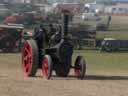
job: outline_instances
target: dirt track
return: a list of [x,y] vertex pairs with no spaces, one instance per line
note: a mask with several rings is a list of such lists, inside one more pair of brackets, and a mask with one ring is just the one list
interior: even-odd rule
[[23,76],[21,68],[20,59],[20,54],[14,54],[16,55],[8,54],[0,54],[0,96],[128,96],[128,77],[124,77],[114,76],[113,77],[107,76],[93,76],[88,74],[88,76],[83,80],[78,80],[75,78],[71,76],[67,78],[63,78],[53,77],[52,80],[46,80],[42,79],[40,70],[37,74],[37,77],[33,78],[28,78]]
[[7,68],[5,64],[3,68],[3,66],[0,67],[0,96],[128,96],[128,78],[126,77],[116,77],[98,76],[87,76],[85,80],[77,80],[77,79],[73,77],[65,78],[61,78],[53,77],[52,80],[46,81],[48,80],[43,80],[40,74],[40,72],[38,72],[37,77],[33,78],[27,78],[23,76],[21,71],[20,66],[11,67]]

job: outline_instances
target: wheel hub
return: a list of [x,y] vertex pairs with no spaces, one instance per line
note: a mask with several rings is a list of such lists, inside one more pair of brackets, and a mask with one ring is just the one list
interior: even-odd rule
[[28,43],[25,43],[25,45],[23,49],[23,53],[22,51],[23,55],[22,53],[22,58],[23,72],[26,74],[24,75],[28,75],[28,73],[30,69],[31,65],[31,61],[32,59],[30,47]]

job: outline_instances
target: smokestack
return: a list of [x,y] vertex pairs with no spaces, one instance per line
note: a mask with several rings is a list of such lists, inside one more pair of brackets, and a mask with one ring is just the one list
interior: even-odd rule
[[69,17],[69,13],[71,13],[67,10],[63,10],[62,13],[62,32],[64,36],[64,37],[68,35],[68,29]]

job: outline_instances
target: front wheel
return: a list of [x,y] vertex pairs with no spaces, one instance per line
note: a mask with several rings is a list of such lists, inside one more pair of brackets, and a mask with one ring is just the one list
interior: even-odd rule
[[75,63],[75,69],[74,67],[75,75],[76,77],[80,79],[83,79],[85,75],[86,69],[86,63],[85,59],[81,56],[77,56]]
[[50,79],[52,75],[53,66],[52,59],[50,55],[45,55],[42,60],[42,73],[44,78],[46,79]]

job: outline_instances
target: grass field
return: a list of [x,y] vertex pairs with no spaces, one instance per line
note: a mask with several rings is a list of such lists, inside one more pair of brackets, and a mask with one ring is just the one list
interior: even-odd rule
[[112,75],[127,75],[128,73],[128,52],[120,53],[102,53],[98,51],[93,51],[87,50],[89,51],[82,50],[84,51],[76,51],[74,55],[74,56],[78,55],[82,55],[86,58],[87,64],[87,73],[92,74],[110,75],[114,74]]
[[110,25],[110,29],[116,32],[122,31],[120,32],[124,31],[128,31],[128,16],[112,16],[111,24]]
[[101,31],[99,32],[97,32],[96,38],[98,39],[109,38],[113,38],[118,39],[127,40],[128,38],[128,31],[122,32],[124,31],[116,31],[118,32],[110,31],[103,31],[105,32]]
[[99,39],[105,38],[109,38],[124,39],[128,39],[128,16],[112,16],[112,19],[110,24],[109,31],[97,31],[97,38],[101,38]]
[[[81,55],[85,57],[87,64],[87,74],[105,75],[127,75],[128,73],[128,52],[116,53],[117,52],[113,53],[102,53],[98,51],[94,50],[75,50],[74,54],[73,55],[73,64],[74,62],[74,61],[76,57],[76,56]],[[19,53],[15,53],[17,54],[0,54],[0,66],[4,68],[20,68],[21,66],[21,54]]]

